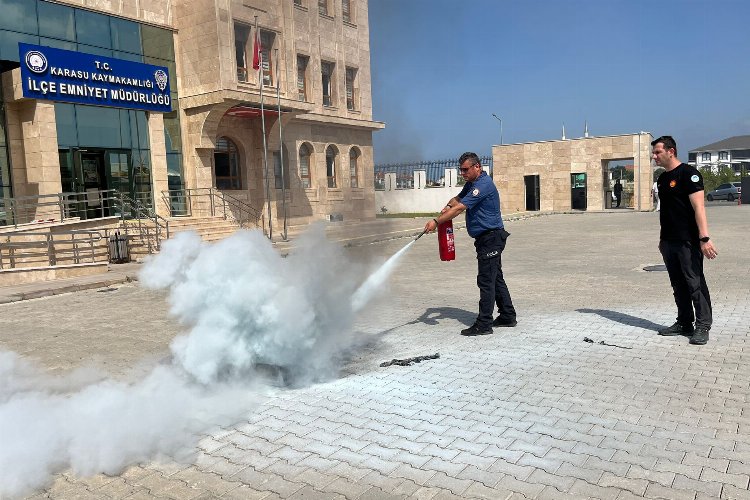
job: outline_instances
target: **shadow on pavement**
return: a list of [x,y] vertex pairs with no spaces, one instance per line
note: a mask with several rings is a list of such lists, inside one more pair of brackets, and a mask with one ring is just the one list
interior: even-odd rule
[[436,307],[432,308],[429,308],[418,318],[406,324],[407,325],[420,323],[430,325],[435,325],[439,324],[440,320],[449,319],[457,320],[467,326],[473,324],[475,317],[475,313],[461,309],[452,307]]
[[599,315],[609,320],[631,326],[645,328],[643,329],[657,331],[664,326],[645,319],[634,316],[628,314],[610,310],[581,308],[583,309],[576,309],[577,312]]

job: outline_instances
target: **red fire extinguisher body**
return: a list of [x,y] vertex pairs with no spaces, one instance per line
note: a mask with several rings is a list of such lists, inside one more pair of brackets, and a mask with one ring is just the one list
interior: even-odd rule
[[443,261],[450,261],[455,260],[455,246],[453,225],[451,220],[439,224],[437,230],[438,234],[438,238],[440,259]]

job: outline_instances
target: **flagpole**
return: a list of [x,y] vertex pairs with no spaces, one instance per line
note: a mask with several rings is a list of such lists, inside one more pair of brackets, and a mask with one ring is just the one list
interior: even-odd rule
[[263,91],[263,55],[260,36],[257,25],[257,16],[255,16],[255,42],[258,46],[259,63],[258,70],[258,79],[260,90],[260,100],[263,143],[263,153],[265,177],[265,192],[267,201],[267,205],[269,228],[268,237],[272,241],[272,224],[271,207],[268,162],[268,154],[266,136]]
[[279,137],[279,149],[281,181],[282,195],[283,229],[283,240],[287,241],[287,217],[285,187],[285,178],[283,148],[283,136],[282,121],[280,103],[280,80],[279,75],[280,69],[278,49],[275,49],[276,61],[276,82],[277,104],[278,115]]

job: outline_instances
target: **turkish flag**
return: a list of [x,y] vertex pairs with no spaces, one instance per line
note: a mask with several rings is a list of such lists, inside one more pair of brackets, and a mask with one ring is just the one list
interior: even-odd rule
[[255,32],[253,52],[253,58],[252,65],[253,69],[257,70],[260,68],[261,58],[261,44],[259,32],[256,28]]

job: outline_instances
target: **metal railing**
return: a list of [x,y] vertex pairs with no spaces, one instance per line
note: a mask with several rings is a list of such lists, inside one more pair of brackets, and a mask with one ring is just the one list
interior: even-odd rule
[[[458,169],[458,158],[452,159],[384,164],[374,165],[374,181],[376,190],[385,190],[385,173],[396,173],[396,189],[410,189],[414,188],[414,171],[426,171],[426,177],[425,187],[440,187],[444,185],[444,177],[446,169]],[[493,160],[491,155],[480,156],[480,162],[483,167],[488,167],[490,177],[493,173]],[[458,185],[463,184],[463,180],[460,174],[457,178]]]
[[0,199],[0,226],[11,225],[16,228],[20,225],[37,222],[62,222],[73,219],[82,220],[120,215],[116,210],[118,192],[114,190],[93,190],[84,192],[65,192],[56,194],[27,196]]
[[[0,199],[0,226],[7,225],[18,229],[19,225],[47,222],[51,223],[112,217],[119,217],[126,234],[135,229],[136,234],[147,247],[150,254],[155,248],[158,252],[162,240],[169,237],[169,228],[168,221],[155,213],[152,207],[151,192],[135,193],[135,199],[114,189],[107,190],[93,190],[79,193],[67,192],[55,194],[18,197]],[[133,220],[135,225],[125,222]]]
[[165,203],[171,207],[172,216],[198,216],[202,215],[221,216],[225,219],[234,221],[242,228],[252,226],[261,228],[266,233],[265,215],[253,207],[247,202],[215,188],[187,188],[189,189],[170,190],[162,191],[162,197]]
[[[54,266],[64,264],[79,264],[85,262],[97,263],[97,256],[103,255],[105,261],[109,258],[106,248],[96,244],[104,238],[98,230],[69,230],[56,232],[27,232],[23,231],[4,233],[0,235],[0,269],[15,269],[23,267]],[[97,250],[105,250],[98,254]]]
[[[123,229],[128,236],[130,229],[136,229],[139,238],[147,247],[149,253],[153,253],[154,248],[158,251],[161,245],[161,240],[170,238],[169,225],[169,221],[163,217],[155,213],[151,207],[122,193],[117,193]],[[131,228],[131,224],[125,223],[126,219],[134,221],[135,226]]]

